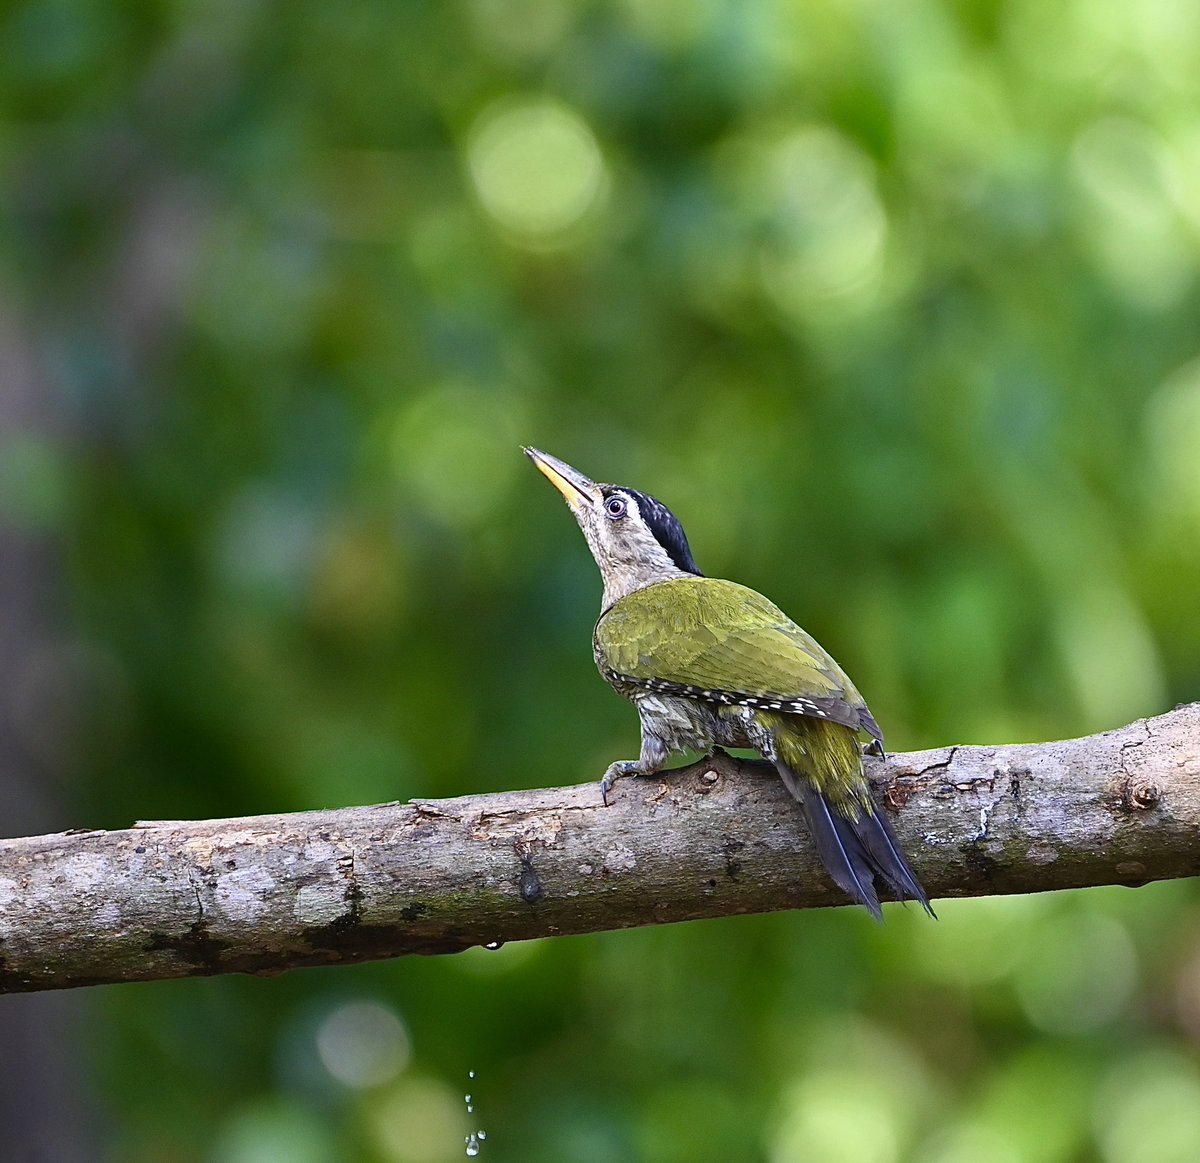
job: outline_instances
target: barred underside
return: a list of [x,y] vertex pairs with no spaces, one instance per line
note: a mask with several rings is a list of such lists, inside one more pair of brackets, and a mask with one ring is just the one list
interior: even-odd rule
[[628,687],[662,694],[695,699],[719,705],[749,707],[753,709],[809,716],[842,725],[855,730],[864,729],[882,749],[882,732],[868,709],[850,706],[841,699],[782,695],[767,692],[756,693],[711,689],[661,679],[630,676],[605,668],[602,673],[606,680],[618,688]]

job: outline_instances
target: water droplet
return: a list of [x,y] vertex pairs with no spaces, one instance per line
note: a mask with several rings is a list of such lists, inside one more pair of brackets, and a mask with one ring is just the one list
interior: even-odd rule
[[[469,1134],[466,1139],[466,1154],[471,1157],[477,1156],[480,1152],[480,1143],[488,1138],[482,1130]],[[473,1103],[473,1094],[469,1092],[464,1095],[467,1113],[472,1115],[475,1110]],[[473,1070],[468,1070],[469,1079],[475,1079],[477,1073]]]
[[497,940],[485,944],[484,948],[495,951],[503,947],[504,943],[505,942]]
[[522,860],[522,871],[519,877],[518,884],[519,894],[526,903],[532,904],[537,902],[543,895],[543,888],[529,856],[524,856]]

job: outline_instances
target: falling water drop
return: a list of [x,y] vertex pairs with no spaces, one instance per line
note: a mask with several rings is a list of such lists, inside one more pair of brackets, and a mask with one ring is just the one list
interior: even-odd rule
[[[466,1155],[473,1158],[481,1153],[481,1143],[487,1139],[485,1131],[479,1130],[469,1134],[466,1139]],[[473,1093],[467,1092],[464,1096],[467,1113],[474,1114]],[[469,1079],[474,1080],[476,1076],[475,1070],[469,1070],[468,1075]]]

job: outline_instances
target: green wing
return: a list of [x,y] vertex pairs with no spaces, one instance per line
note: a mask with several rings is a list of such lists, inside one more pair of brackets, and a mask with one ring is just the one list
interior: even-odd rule
[[765,597],[746,587],[720,579],[689,577],[658,583],[620,599],[599,619],[594,640],[597,665],[614,682],[726,704],[745,704],[818,717],[867,731],[881,740],[878,727],[856,688],[830,655],[817,642]]

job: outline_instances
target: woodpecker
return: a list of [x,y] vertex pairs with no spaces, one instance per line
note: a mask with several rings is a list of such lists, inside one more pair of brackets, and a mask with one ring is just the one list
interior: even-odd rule
[[883,734],[862,696],[834,659],[809,635],[764,596],[735,582],[703,576],[679,521],[662,502],[634,488],[594,482],[565,462],[531,447],[523,451],[562,494],[580,526],[603,579],[602,609],[593,636],[594,659],[603,677],[635,706],[640,717],[641,747],[639,759],[611,763],[600,784],[604,799],[618,777],[658,773],[672,755],[687,749],[711,754],[717,747],[753,748],[772,764],[801,807],[826,870],[838,886],[882,921],[876,878],[900,900],[915,899],[933,916],[933,911],[884,814],[874,803],[864,769],[860,732],[871,738],[868,750],[883,756]]

